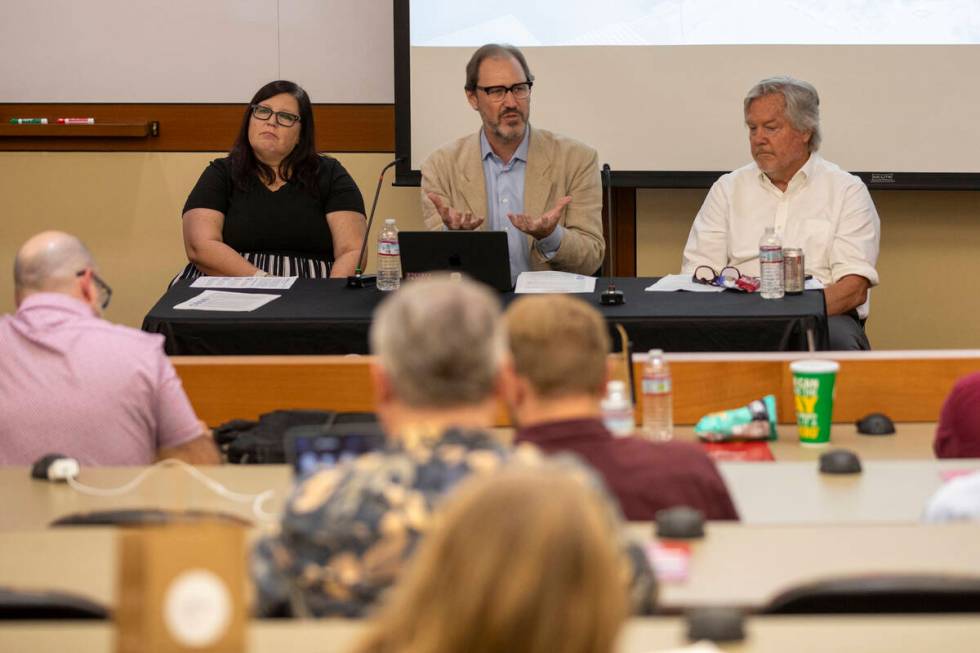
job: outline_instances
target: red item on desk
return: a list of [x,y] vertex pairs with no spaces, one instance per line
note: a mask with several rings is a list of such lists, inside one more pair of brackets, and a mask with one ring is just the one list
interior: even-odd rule
[[767,441],[738,441],[736,442],[702,442],[701,446],[715,462],[724,461],[775,461]]
[[659,582],[682,582],[688,580],[691,552],[689,542],[655,540],[647,543],[646,554],[649,561]]

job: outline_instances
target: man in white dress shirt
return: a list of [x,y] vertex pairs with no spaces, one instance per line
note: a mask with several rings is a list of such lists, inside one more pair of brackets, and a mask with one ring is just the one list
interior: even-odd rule
[[785,247],[798,247],[804,250],[806,272],[824,284],[831,349],[870,349],[863,325],[868,315],[869,289],[879,282],[875,266],[879,251],[880,221],[865,183],[818,155],[821,138],[819,123],[819,99],[816,89],[809,83],[788,77],[773,77],[758,82],[744,99],[744,112],[753,162],[719,178],[711,188],[693,224],[683,255],[682,272],[692,274],[700,264],[716,269],[734,265],[742,274],[759,276],[759,242],[766,227],[773,227]]

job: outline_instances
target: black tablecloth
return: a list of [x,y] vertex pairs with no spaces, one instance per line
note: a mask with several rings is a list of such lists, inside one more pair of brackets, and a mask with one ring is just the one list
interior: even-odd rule
[[[368,353],[367,337],[372,310],[386,294],[374,289],[347,289],[343,280],[298,279],[288,291],[257,291],[283,295],[253,312],[242,313],[176,310],[172,307],[201,293],[184,280],[167,291],[145,318],[142,329],[166,336],[166,352],[171,355],[322,354]],[[616,278],[616,283],[625,296],[624,306],[600,306],[598,297],[606,287],[605,279],[598,280],[594,296],[578,295],[598,308],[611,325],[618,322],[627,329],[636,352],[658,347],[671,352],[805,350],[807,346],[806,330],[812,328],[817,349],[827,349],[828,337],[823,292],[811,291],[777,300],[764,300],[757,294],[671,292],[644,292],[654,278]],[[512,292],[501,295],[505,305],[517,297]]]

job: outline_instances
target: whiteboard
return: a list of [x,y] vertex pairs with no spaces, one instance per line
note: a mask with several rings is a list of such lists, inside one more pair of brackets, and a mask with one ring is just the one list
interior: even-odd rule
[[4,3],[0,33],[0,102],[80,102],[135,103],[151,102],[238,103],[247,101],[260,86],[275,79],[289,79],[305,87],[314,103],[391,103],[393,99],[392,11],[390,2],[377,0],[96,0],[47,0]]

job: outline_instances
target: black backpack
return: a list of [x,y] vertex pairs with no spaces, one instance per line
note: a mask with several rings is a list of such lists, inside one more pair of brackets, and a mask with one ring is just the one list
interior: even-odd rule
[[259,421],[245,420],[232,420],[222,424],[214,429],[215,440],[228,462],[234,464],[281,464],[287,462],[286,447],[286,432],[293,427],[302,426],[319,426],[326,430],[343,424],[357,424],[376,423],[376,417],[373,413],[361,412],[343,412],[312,410],[278,410],[260,415]]

